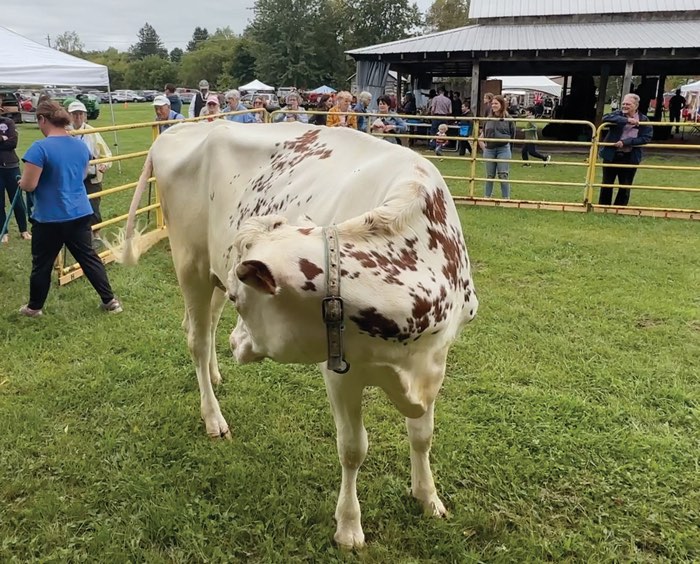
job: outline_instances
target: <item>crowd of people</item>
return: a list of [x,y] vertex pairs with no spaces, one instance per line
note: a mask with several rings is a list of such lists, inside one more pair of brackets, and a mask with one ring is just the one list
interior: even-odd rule
[[[104,266],[95,249],[100,233],[94,226],[101,223],[100,198],[94,196],[102,190],[103,175],[111,166],[110,161],[89,165],[89,161],[111,158],[110,149],[99,133],[90,132],[85,104],[75,100],[65,108],[55,101],[43,100],[37,106],[37,122],[44,138],[33,143],[22,158],[24,165],[22,173],[16,150],[18,139],[17,129],[12,119],[0,117],[0,190],[12,203],[21,239],[31,241],[32,265],[28,302],[19,311],[27,317],[40,317],[49,291],[51,273],[55,259],[64,244],[74,256],[101,299],[100,308],[111,313],[122,312],[122,305],[113,293]],[[272,121],[305,123],[360,130],[394,144],[413,143],[403,135],[418,132],[419,120],[409,119],[420,114],[429,116],[429,145],[440,157],[457,131],[459,139],[454,148],[460,156],[476,150],[471,144],[473,120],[458,120],[454,118],[480,118],[477,139],[484,158],[486,179],[483,196],[492,198],[494,181],[500,183],[501,198],[508,199],[512,195],[509,179],[513,141],[516,137],[516,117],[525,123],[521,156],[525,166],[530,166],[530,157],[549,163],[552,155],[540,153],[537,148],[538,126],[533,120],[543,114],[535,107],[526,108],[523,116],[513,116],[512,106],[504,96],[485,93],[478,116],[472,111],[470,100],[440,88],[430,92],[426,105],[420,108],[413,93],[407,92],[399,102],[394,96],[382,95],[373,101],[372,93],[362,92],[355,96],[347,91],[321,95],[312,109],[302,107],[302,97],[296,92],[289,93],[282,108],[274,113]],[[621,206],[628,205],[631,185],[642,158],[642,146],[651,141],[652,133],[647,117],[639,112],[639,96],[631,93],[624,96],[620,107],[605,115],[602,122],[609,124],[601,153],[603,175],[598,204]],[[206,80],[202,80],[188,110],[188,117],[206,117],[208,121],[220,118],[242,123],[264,123],[269,121],[264,97],[253,95],[251,108],[241,103],[241,93],[235,89],[219,94],[210,91]],[[167,84],[162,95],[155,96],[153,103],[156,121],[163,121],[161,132],[184,118],[183,105],[172,84]],[[5,205],[0,207],[0,223],[5,224]],[[2,236],[2,244],[9,243],[9,233]],[[26,193],[26,199],[17,196],[19,188]],[[613,202],[615,180],[619,185]],[[33,227],[29,233],[28,216]]]

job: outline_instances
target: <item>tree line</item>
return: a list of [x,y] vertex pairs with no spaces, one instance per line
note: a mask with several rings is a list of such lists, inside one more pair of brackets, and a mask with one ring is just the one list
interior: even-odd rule
[[125,52],[112,47],[102,51],[86,51],[76,31],[68,31],[56,37],[55,48],[108,67],[111,89],[161,89],[167,83],[195,87],[200,79],[206,78],[214,89],[221,90],[245,83],[255,78],[274,85],[295,86],[299,88],[316,87],[323,83],[345,88],[349,78],[355,71],[355,62],[346,59],[345,51],[356,48],[468,25],[469,0],[435,0],[425,15],[409,0],[320,0],[313,2],[294,0],[256,0],[252,23],[239,35],[228,27],[218,28],[211,34],[206,28],[196,27],[186,49],[175,48],[168,51],[155,28],[147,23],[138,31],[135,43]]

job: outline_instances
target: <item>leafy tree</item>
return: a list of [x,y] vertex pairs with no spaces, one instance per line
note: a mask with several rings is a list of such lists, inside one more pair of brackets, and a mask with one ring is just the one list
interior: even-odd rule
[[142,59],[131,62],[125,74],[125,80],[128,88],[139,89],[151,89],[162,90],[165,84],[169,82],[177,82],[178,70],[176,64],[163,60],[159,55],[150,55]]
[[[224,74],[228,75],[231,68],[237,43],[240,39],[209,39],[194,51],[185,53],[180,64],[179,81],[182,85],[196,86],[200,79],[206,79],[213,85],[219,85],[218,77]],[[225,87],[230,88],[232,84]]]
[[425,21],[426,31],[431,32],[435,32],[447,30],[465,26],[469,24],[469,12],[470,0],[434,0],[426,15]]
[[155,55],[162,58],[167,58],[168,53],[155,29],[150,24],[146,23],[138,32],[138,42],[130,47],[129,51],[134,59],[142,59],[150,55]]
[[107,66],[110,80],[110,85],[113,90],[127,87],[125,80],[125,76],[126,72],[129,67],[130,54],[118,51],[115,47],[111,47],[104,51],[94,51],[85,54],[85,58],[93,62]]
[[351,2],[347,0],[337,0],[337,6],[338,15],[345,24],[346,28],[343,39],[344,47],[350,49],[401,39],[416,35],[422,22],[422,17],[417,5],[407,0],[356,0]]
[[229,26],[222,28],[217,28],[213,35],[212,33],[211,38],[218,39],[233,39],[238,36],[233,32]]
[[209,37],[208,29],[204,28],[196,27],[193,33],[193,37],[188,43],[186,49],[189,53],[198,49]]
[[55,38],[55,48],[60,51],[72,54],[78,54],[84,52],[84,45],[75,31],[66,31]]
[[253,80],[256,75],[255,71],[256,59],[253,51],[254,47],[250,39],[246,38],[242,38],[236,45],[230,65],[228,69],[226,69],[232,78],[234,84],[244,84]]
[[179,48],[175,47],[170,53],[170,58],[171,62],[175,63],[179,63],[181,61],[183,54],[183,50]]
[[338,21],[343,21],[336,9],[336,2],[304,2],[296,0],[257,0],[255,4],[255,18],[247,33],[251,39],[256,60],[256,69],[259,79],[278,85],[291,85],[301,87],[318,84],[322,76],[334,75],[335,70],[344,69],[338,74],[345,74],[346,66],[339,39]]

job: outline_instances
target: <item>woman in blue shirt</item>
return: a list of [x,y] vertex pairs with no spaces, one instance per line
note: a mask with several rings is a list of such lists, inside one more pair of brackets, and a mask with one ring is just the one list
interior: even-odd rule
[[70,123],[70,116],[57,102],[46,101],[39,104],[36,113],[37,122],[45,139],[34,142],[23,157],[24,169],[19,185],[21,189],[34,194],[34,206],[31,218],[32,224],[32,270],[30,278],[30,301],[19,310],[21,314],[30,317],[40,317],[43,313],[43,306],[49,291],[53,264],[64,244],[79,263],[84,273],[102,299],[101,309],[111,313],[120,313],[123,307],[113,294],[104,265],[93,248],[90,219],[93,213],[83,182],[86,175],[91,154],[84,143],[68,134],[66,128]]

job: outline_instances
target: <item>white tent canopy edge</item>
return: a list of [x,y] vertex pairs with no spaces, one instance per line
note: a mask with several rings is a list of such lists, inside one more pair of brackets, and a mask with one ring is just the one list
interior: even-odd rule
[[239,86],[239,90],[246,91],[274,91],[275,88],[266,84],[256,79],[244,85]]
[[561,86],[552,80],[545,76],[493,76],[488,79],[502,81],[502,90],[524,90],[537,91],[557,97],[561,97]]
[[0,85],[54,85],[77,86],[109,86],[109,79],[107,67],[78,58],[37,43],[1,26],[0,27]]

